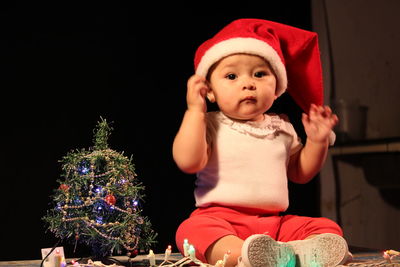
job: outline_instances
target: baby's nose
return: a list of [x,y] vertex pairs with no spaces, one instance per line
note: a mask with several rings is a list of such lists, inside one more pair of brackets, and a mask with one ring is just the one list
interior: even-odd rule
[[243,86],[242,86],[245,91],[245,89],[248,90],[254,90],[256,88],[255,83],[252,79],[245,79],[243,82]]

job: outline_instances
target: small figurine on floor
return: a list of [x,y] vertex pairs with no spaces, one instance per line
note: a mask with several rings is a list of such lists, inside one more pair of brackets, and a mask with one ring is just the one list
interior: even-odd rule
[[393,250],[387,250],[383,252],[383,256],[385,260],[389,263],[393,263],[392,262],[396,257],[400,257],[400,252]]

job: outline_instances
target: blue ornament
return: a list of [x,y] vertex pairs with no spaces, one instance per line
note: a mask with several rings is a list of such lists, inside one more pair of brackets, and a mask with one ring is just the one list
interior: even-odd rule
[[58,202],[56,205],[55,209],[59,211],[63,210],[62,209],[65,204],[62,202]]
[[84,161],[80,162],[77,168],[78,173],[81,175],[85,175],[89,173],[90,171],[90,162],[86,161],[88,160],[82,160]]
[[83,201],[78,197],[77,196],[74,200],[74,204],[79,206],[80,205],[84,204],[83,203]]
[[93,206],[92,211],[95,216],[102,216],[100,217],[105,216],[103,215],[107,213],[107,212],[106,208],[105,203],[101,201],[96,201],[98,202],[95,202]]
[[101,216],[97,216],[96,219],[96,223],[101,224],[103,224],[103,217]]
[[100,195],[103,193],[104,193],[103,190],[104,189],[100,186],[97,185],[93,187],[92,190],[95,194]]

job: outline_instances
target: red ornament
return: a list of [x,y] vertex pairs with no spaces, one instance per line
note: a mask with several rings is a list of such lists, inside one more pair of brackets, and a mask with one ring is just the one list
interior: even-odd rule
[[133,249],[135,250],[130,250],[127,254],[128,257],[132,258],[136,257],[139,253],[139,250],[137,249]]
[[115,205],[116,201],[116,197],[115,199],[114,195],[110,194],[106,196],[105,199],[106,203],[108,203],[110,205]]
[[65,184],[61,184],[59,187],[59,189],[65,192],[67,192],[68,191],[70,187],[69,186]]

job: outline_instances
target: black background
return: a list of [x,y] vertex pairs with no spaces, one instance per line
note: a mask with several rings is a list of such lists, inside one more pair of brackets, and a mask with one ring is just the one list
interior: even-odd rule
[[[16,1],[10,4],[2,4],[0,11],[1,134],[1,192],[3,201],[0,210],[2,248],[0,252],[0,260],[29,259],[40,258],[40,248],[53,246],[57,240],[46,229],[41,219],[49,208],[50,196],[57,185],[56,181],[61,173],[59,160],[71,149],[86,148],[92,145],[92,131],[101,116],[113,123],[114,130],[109,141],[111,148],[133,157],[138,176],[146,187],[143,206],[144,214],[149,217],[158,236],[158,243],[153,250],[162,254],[168,244],[172,244],[176,252],[174,237],[176,228],[194,209],[193,188],[194,176],[182,173],[174,164],[171,154],[172,141],[179,127],[185,108],[186,81],[193,72],[193,56],[197,47],[233,19],[247,17],[268,19],[311,30],[310,1],[297,1],[268,1],[245,3],[230,2],[217,6],[202,2],[172,6],[153,2],[141,3],[111,1],[107,2],[69,1]],[[288,212],[313,216],[319,216],[318,178],[308,185],[291,185],[291,206]],[[300,111],[285,94],[277,102],[273,109],[289,113],[300,134],[302,130],[298,122]],[[72,254],[69,243],[62,243],[65,247],[68,258],[87,253],[84,248],[80,248],[77,254]]]

